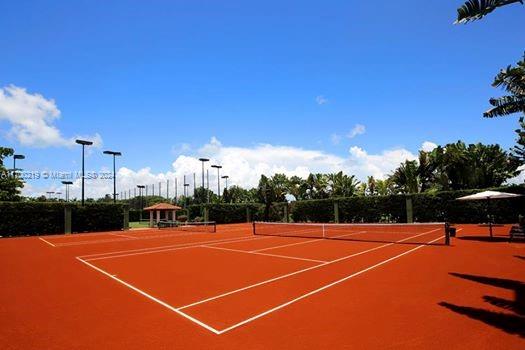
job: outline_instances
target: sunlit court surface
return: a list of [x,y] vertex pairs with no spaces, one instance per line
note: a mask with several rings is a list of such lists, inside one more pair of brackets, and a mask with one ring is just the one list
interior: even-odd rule
[[[486,242],[486,228],[475,225],[458,225],[456,237],[452,237],[449,245],[445,244],[444,230],[437,226],[418,229],[406,224],[380,238],[366,226],[349,233],[353,239],[325,239],[302,237],[318,227],[285,224],[287,229],[261,226],[254,235],[254,223],[217,225],[216,232],[186,232],[168,228],[4,239],[0,241],[0,266],[2,279],[0,343],[3,349],[14,348],[52,349],[93,348],[131,349],[148,348],[259,348],[263,349],[364,348],[483,348],[519,349],[524,346],[523,289],[525,246],[521,242],[508,243],[508,226],[495,227],[495,240]],[[292,233],[301,231],[301,237],[288,237]],[[366,236],[370,237],[358,241],[355,236]],[[287,237],[272,235],[285,232]]]

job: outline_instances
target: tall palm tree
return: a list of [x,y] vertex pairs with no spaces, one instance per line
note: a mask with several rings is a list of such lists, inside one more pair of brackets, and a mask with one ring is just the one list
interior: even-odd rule
[[514,3],[519,3],[523,4],[523,0],[468,0],[461,7],[457,9],[458,15],[458,19],[453,23],[458,24],[480,19],[492,12],[497,8]]
[[518,62],[515,67],[509,66],[501,71],[496,77],[492,85],[494,87],[501,87],[510,94],[509,95],[490,99],[489,102],[493,107],[484,113],[484,117],[490,118],[498,116],[503,116],[515,113],[525,113],[525,55],[522,60]]

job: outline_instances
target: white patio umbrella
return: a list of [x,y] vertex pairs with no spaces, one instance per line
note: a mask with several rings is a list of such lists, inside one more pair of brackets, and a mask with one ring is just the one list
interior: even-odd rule
[[[484,191],[478,193],[462,197],[457,198],[456,200],[464,201],[479,200],[487,200],[487,211],[490,216],[490,200],[495,199],[506,199],[520,197],[523,195],[510,193],[494,191]],[[489,215],[489,227],[490,237],[494,236],[492,235],[492,221]]]

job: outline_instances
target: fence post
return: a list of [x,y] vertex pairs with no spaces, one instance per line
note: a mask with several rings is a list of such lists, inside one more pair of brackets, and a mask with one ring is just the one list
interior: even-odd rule
[[204,217],[204,221],[207,222],[209,221],[209,213],[208,208],[207,206],[203,206]]
[[246,206],[246,222],[249,222],[247,223],[251,222],[251,216],[250,207],[248,206]]
[[407,223],[413,223],[413,207],[412,198],[411,196],[407,196],[406,199],[406,209]]
[[284,208],[284,222],[288,223],[289,221],[289,211],[288,204],[286,201]]
[[72,228],[72,207],[68,205],[65,205],[64,210],[64,233],[67,234],[71,234]]
[[333,203],[334,207],[334,221],[335,223],[339,223],[339,204],[337,200],[336,199]]
[[129,230],[129,205],[123,205],[123,230]]

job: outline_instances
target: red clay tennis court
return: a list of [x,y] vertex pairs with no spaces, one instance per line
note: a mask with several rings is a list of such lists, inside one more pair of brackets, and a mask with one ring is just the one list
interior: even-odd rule
[[445,224],[361,225],[278,224],[258,223],[252,224],[218,225],[216,232],[188,232],[175,229],[125,231],[6,239],[0,240],[2,288],[0,292],[1,310],[0,344],[3,349],[138,348],[275,348],[298,349],[325,348],[493,348],[518,349],[524,346],[524,281],[525,244],[506,240],[509,226],[496,227],[496,240],[486,240],[486,228],[473,225],[457,226],[457,236],[447,245]]

